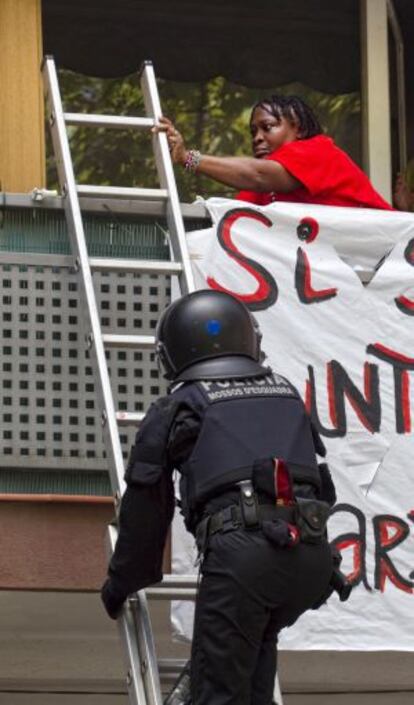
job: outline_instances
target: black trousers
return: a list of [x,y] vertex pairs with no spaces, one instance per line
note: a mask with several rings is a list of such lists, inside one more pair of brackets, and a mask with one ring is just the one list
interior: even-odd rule
[[332,572],[332,561],[329,545],[325,542],[319,545],[299,544],[293,548],[277,548],[260,532],[239,529],[225,533],[217,533],[210,538],[208,551],[202,566],[202,578],[196,608],[191,660],[191,688],[193,705],[271,705],[276,671],[276,646],[278,633],[282,628],[293,624],[301,614],[311,607],[327,588]]

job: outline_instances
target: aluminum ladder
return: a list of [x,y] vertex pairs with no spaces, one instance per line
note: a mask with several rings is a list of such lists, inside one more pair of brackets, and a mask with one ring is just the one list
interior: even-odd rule
[[[160,189],[108,187],[76,184],[67,131],[67,126],[100,127],[111,129],[132,129],[151,130],[162,114],[152,62],[144,62],[140,74],[140,79],[146,113],[146,117],[131,117],[67,113],[63,109],[54,57],[46,56],[41,64],[47,108],[47,116],[51,132],[59,180],[75,267],[79,275],[80,293],[87,331],[86,340],[93,370],[95,386],[99,405],[111,484],[117,512],[125,486],[123,478],[124,466],[118,429],[119,425],[137,425],[145,414],[121,412],[115,410],[105,354],[106,348],[122,348],[149,349],[154,347],[154,336],[102,334],[92,278],[92,271],[148,273],[177,276],[181,295],[195,291],[195,286],[185,239],[185,232],[172,164],[165,133],[153,134],[152,138],[157,172],[160,185]],[[79,197],[127,199],[164,202],[169,234],[171,261],[130,260],[88,257]],[[131,705],[162,705],[161,688],[146,593],[154,599],[195,599],[196,580],[194,576],[168,576],[160,586],[136,593],[128,599],[118,622],[127,673],[126,681]],[[108,527],[109,552],[113,552],[117,534],[115,526]],[[278,680],[274,688],[278,705],[282,705]]]

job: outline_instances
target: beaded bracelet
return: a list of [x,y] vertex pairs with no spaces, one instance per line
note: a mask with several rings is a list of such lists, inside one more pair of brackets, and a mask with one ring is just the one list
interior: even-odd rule
[[184,166],[187,171],[191,171],[195,172],[201,162],[202,156],[199,150],[192,150],[192,149],[187,152],[187,156],[185,161]]

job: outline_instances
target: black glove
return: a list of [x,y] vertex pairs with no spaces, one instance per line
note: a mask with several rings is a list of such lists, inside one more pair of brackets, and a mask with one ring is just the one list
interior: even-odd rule
[[338,594],[339,598],[341,602],[346,601],[349,597],[352,589],[352,585],[340,571],[340,567],[342,560],[341,552],[332,544],[330,545],[332,555],[333,567],[331,578],[329,583],[321,597],[312,605],[311,609],[315,610],[322,606],[330,598],[335,590]]
[[124,594],[116,590],[110,578],[108,578],[102,587],[101,592],[101,598],[106,611],[110,618],[114,620],[118,618],[122,610],[126,597]]

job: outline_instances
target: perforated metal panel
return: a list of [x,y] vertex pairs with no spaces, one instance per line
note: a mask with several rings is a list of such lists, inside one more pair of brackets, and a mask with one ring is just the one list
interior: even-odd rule
[[[1,325],[0,341],[2,366],[0,408],[1,429],[0,448],[0,467],[79,469],[101,470],[106,468],[99,410],[96,405],[92,371],[85,348],[85,336],[78,294],[78,276],[68,265],[68,258],[56,256],[28,255],[26,264],[12,264],[13,256],[2,254],[0,269]],[[103,333],[153,334],[159,314],[170,301],[170,282],[168,277],[156,275],[94,273],[94,280]],[[165,391],[165,383],[160,377],[153,353],[146,351],[112,350],[107,353],[116,409],[132,411],[146,410],[152,401]],[[122,430],[120,434],[125,458],[135,434],[135,429]]]

